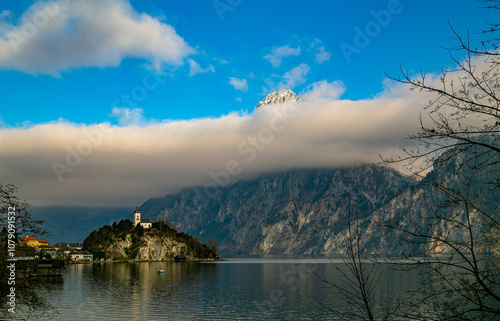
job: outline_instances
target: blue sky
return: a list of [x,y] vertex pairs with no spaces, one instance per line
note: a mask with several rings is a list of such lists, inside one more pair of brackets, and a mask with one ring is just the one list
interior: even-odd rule
[[[456,46],[449,24],[463,37],[470,33],[472,47],[484,38],[476,33],[488,21],[496,23],[494,11],[476,8],[481,4],[475,1],[307,1],[236,0],[184,1],[108,0],[48,0],[44,1],[2,1],[0,23],[0,182],[17,184],[22,195],[33,205],[72,205],[129,206],[188,187],[198,186],[209,193],[212,188],[267,173],[299,168],[336,168],[378,162],[380,154],[389,157],[398,155],[400,146],[411,146],[406,137],[416,131],[424,103],[434,98],[423,92],[410,92],[407,87],[388,82],[385,73],[397,76],[401,66],[412,75],[422,68],[430,73],[428,79],[433,83],[443,67],[454,67],[447,50],[441,48]],[[303,98],[302,102],[254,108],[260,99],[281,87],[290,88]],[[481,69],[485,61],[474,60]]]
[[[113,107],[140,108],[145,119],[187,119],[227,114],[233,111],[252,111],[257,102],[275,88],[265,81],[271,79],[276,85],[285,73],[304,63],[310,70],[291,88],[297,93],[317,81],[342,81],[346,88],[343,99],[363,99],[373,97],[383,90],[384,73],[398,75],[400,65],[409,70],[417,70],[421,67],[433,73],[450,64],[448,53],[440,47],[455,44],[445,37],[453,36],[447,21],[463,36],[470,28],[472,39],[477,29],[483,27],[482,20],[493,20],[493,12],[477,8],[479,4],[473,1],[275,1],[193,1],[188,5],[180,1],[154,1],[136,0],[129,3],[139,13],[145,13],[175,28],[176,32],[194,51],[184,57],[174,70],[167,64],[161,69],[161,85],[147,91],[147,95],[143,100],[140,91],[135,92],[140,101],[115,103],[124,95],[131,95],[134,87],[140,85],[147,74],[145,65],[151,62],[147,59],[124,56],[117,66],[95,66],[68,68],[57,75],[31,74],[3,65],[0,72],[0,114],[6,126],[16,127],[49,122],[60,118],[77,123],[119,122],[117,118],[112,116]],[[380,29],[358,53],[351,53],[349,63],[341,49],[341,43],[354,44],[355,28],[363,30],[375,19],[371,12],[379,12],[395,4],[399,12],[390,16],[390,22],[385,26],[379,25]],[[13,24],[20,24],[19,18],[33,2],[29,1],[3,1],[2,9],[12,12],[10,19]],[[264,57],[271,54],[273,48],[286,47],[300,50],[282,59],[281,65],[275,67]],[[208,72],[190,75],[190,59]],[[231,77],[247,81],[247,86],[236,89],[229,83]],[[326,53],[321,64],[317,62],[316,56],[322,49]]]

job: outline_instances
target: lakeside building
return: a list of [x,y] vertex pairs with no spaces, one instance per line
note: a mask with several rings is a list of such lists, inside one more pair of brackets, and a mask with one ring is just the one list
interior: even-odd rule
[[137,206],[136,209],[134,213],[134,226],[140,225],[141,226],[145,229],[151,229],[152,227],[152,222],[148,219],[141,219],[141,214]]
[[49,246],[49,244],[47,240],[45,239],[38,239],[32,236],[28,235],[27,235],[19,241],[19,243],[23,243],[27,245],[28,246],[32,247]]
[[56,244],[55,243],[54,248],[63,249],[77,250],[81,250],[83,247],[83,243],[68,243],[60,242]]
[[69,254],[70,257],[72,261],[78,262],[79,261],[85,261],[92,262],[93,260],[93,254],[87,251],[75,250],[71,250]]

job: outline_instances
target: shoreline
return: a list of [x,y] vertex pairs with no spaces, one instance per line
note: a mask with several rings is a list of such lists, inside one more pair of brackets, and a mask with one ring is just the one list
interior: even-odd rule
[[101,263],[99,264],[106,263],[143,263],[156,262],[160,263],[165,262],[163,263],[170,262],[180,263],[199,262],[212,262],[227,261],[224,259],[195,259],[193,260],[180,261],[170,260],[108,260],[102,261],[98,260],[90,261],[82,261],[72,262],[68,263],[68,265],[77,264],[96,264]]

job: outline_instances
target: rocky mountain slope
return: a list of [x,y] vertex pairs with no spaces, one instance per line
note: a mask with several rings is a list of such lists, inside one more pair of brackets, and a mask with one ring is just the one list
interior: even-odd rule
[[[356,168],[295,170],[262,176],[250,181],[240,181],[233,185],[220,188],[215,196],[206,198],[200,188],[186,189],[177,194],[147,201],[141,208],[150,217],[159,217],[170,221],[181,230],[197,235],[201,238],[213,238],[220,242],[222,253],[283,254],[338,253],[342,235],[347,229],[349,213],[363,228],[363,236],[369,252],[383,254],[419,253],[423,250],[439,253],[449,251],[443,244],[422,243],[418,238],[409,241],[397,227],[422,231],[428,235],[445,236],[456,240],[467,239],[468,230],[454,226],[462,226],[465,219],[464,200],[470,201],[469,218],[477,221],[476,240],[484,240],[483,235],[498,235],[484,219],[487,215],[480,213],[493,213],[497,218],[500,212],[500,175],[498,155],[486,149],[458,147],[441,155],[435,162],[432,171],[420,182],[403,176],[390,169],[365,165]],[[258,104],[257,108],[272,104],[300,101],[299,96],[289,89],[281,89],[268,95]],[[498,247],[487,248],[496,242],[485,242],[476,245],[478,250],[486,252],[500,252],[500,237]],[[496,136],[483,139],[499,140]],[[438,181],[441,192],[434,186]]]
[[[380,228],[380,225],[396,226],[416,234],[422,230],[424,234],[461,244],[463,252],[469,252],[468,243],[472,234],[475,240],[474,247],[477,252],[500,254],[500,239],[498,229],[500,213],[500,158],[494,151],[476,146],[477,148],[461,150],[461,147],[449,150],[438,158],[434,163],[433,169],[419,184],[412,186],[379,209],[363,222],[366,227],[364,236],[369,242],[369,250],[374,253],[419,253],[423,250],[432,253],[443,253],[450,252],[449,245],[442,242],[431,241],[419,238],[411,238],[397,229]],[[469,221],[472,228],[466,227]]]
[[[392,170],[367,165],[356,168],[295,170],[269,175],[264,175],[255,180],[239,182],[221,189],[215,197],[207,198],[201,197],[201,189],[191,188],[177,194],[147,201],[140,209],[149,216],[167,219],[180,229],[201,238],[212,238],[219,241],[222,253],[267,254],[300,254],[337,253],[342,231],[346,231],[350,202],[352,215],[363,228],[363,237],[366,241],[368,252],[378,254],[420,253],[423,247],[437,253],[447,252],[447,247],[439,244],[422,243],[416,238],[407,242],[408,235],[384,225],[400,226],[412,230],[419,229],[433,235],[459,240],[468,238],[468,231],[449,219],[462,222],[466,219],[462,200],[451,198],[445,193],[464,196],[475,207],[470,209],[470,218],[475,224],[474,231],[477,240],[483,240],[487,237],[497,237],[482,212],[498,217],[500,210],[500,189],[492,186],[491,182],[500,182],[499,172],[473,170],[474,174],[464,174],[464,169],[457,170],[465,158],[470,156],[451,150],[451,157],[439,165],[420,182],[405,177]],[[500,239],[497,247],[491,248],[491,242],[477,243],[476,248],[480,251],[500,253]],[[447,193],[439,192],[433,185],[438,181]]]
[[274,104],[278,104],[288,102],[298,102],[301,100],[299,96],[289,89],[279,89],[279,90],[271,93],[266,96],[263,100],[258,103],[257,108],[259,108],[266,105]]
[[291,254],[320,253],[333,247],[330,241],[337,232],[336,228],[345,226],[349,207],[349,197],[360,218],[365,218],[406,190],[414,182],[389,169],[366,165],[356,168],[303,170],[294,170],[282,173],[262,176],[255,180],[243,181],[221,189],[215,197],[209,198],[200,197],[200,189],[194,188],[184,190],[176,195],[168,195],[161,199],[151,199],[141,206],[141,211],[149,217],[158,217],[169,220],[179,229],[202,239],[207,238],[216,239],[221,246],[222,253]]

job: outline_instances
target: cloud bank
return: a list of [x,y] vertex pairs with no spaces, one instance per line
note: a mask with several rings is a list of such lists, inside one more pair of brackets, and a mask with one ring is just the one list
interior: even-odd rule
[[0,70],[14,70],[32,74],[47,74],[57,76],[63,71],[80,68],[118,66],[124,58],[138,58],[147,60],[158,70],[165,66],[180,66],[185,58],[196,52],[176,32],[173,27],[147,14],[138,12],[125,0],[54,0],[45,2],[38,1],[24,12],[18,20],[14,21],[11,14],[4,11],[0,16]]
[[[182,188],[216,183],[224,184],[255,177],[259,174],[297,168],[347,167],[379,161],[378,155],[393,156],[399,146],[408,144],[404,137],[418,127],[419,108],[426,100],[414,93],[402,95],[389,91],[376,99],[356,101],[325,99],[306,99],[301,102],[267,106],[248,114],[235,113],[220,117],[144,124],[140,126],[133,124],[143,117],[141,110],[114,110],[113,114],[123,120],[120,126],[112,126],[108,124],[82,125],[64,122],[56,122],[23,129],[0,129],[0,171],[3,183],[13,183],[19,186],[23,196],[35,205],[114,205],[132,206],[149,198],[178,191]],[[338,83],[325,81],[311,86],[311,92],[320,91],[330,98],[338,96]]]

